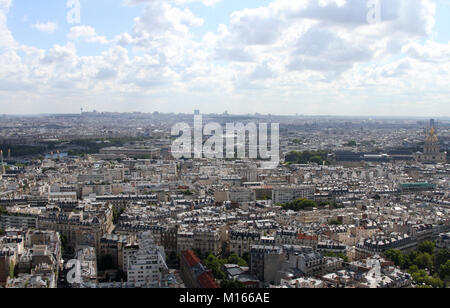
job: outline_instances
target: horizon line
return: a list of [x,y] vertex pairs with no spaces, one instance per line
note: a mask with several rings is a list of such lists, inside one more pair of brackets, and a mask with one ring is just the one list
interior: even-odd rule
[[[439,116],[427,115],[342,115],[320,114],[272,114],[252,113],[254,114],[246,113],[201,113],[198,115],[209,116],[221,116],[226,117],[239,116],[243,117],[247,116],[254,117],[258,116],[263,117],[299,117],[297,118],[306,117],[325,117],[348,118],[390,118],[394,119],[399,118],[422,119],[427,119],[431,118],[436,119],[450,119],[450,115]],[[131,115],[135,114],[148,115],[156,114],[169,115],[195,115],[195,110],[191,113],[179,112],[178,113],[157,111],[149,112],[131,111],[127,112],[109,111],[95,111],[85,111],[81,113],[48,113],[12,114],[2,113],[0,116],[3,117],[9,116],[14,117],[22,117],[45,116],[81,116],[84,114],[114,114]]]

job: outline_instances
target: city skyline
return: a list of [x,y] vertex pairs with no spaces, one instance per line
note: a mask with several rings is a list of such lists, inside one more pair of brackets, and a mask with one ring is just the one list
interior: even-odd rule
[[208,113],[252,114],[356,116],[376,116],[449,117],[448,95],[449,35],[445,30],[449,27],[450,7],[448,1],[415,0],[380,1],[380,18],[370,19],[370,1],[284,1],[182,1],[80,1],[79,21],[70,13],[77,1],[28,1],[0,0],[0,105],[3,114],[35,114],[78,113],[80,109],[119,112],[174,112],[189,113],[196,108]]
[[168,305],[271,304],[291,303],[305,289],[449,289],[450,281],[450,0],[0,0],[0,289],[150,289]]
[[[424,124],[427,125],[427,121],[431,118],[440,121],[444,121],[446,122],[450,120],[450,116],[436,116],[432,117],[424,115],[413,115],[409,116],[403,115],[394,116],[386,115],[343,115],[321,114],[274,114],[266,113],[268,114],[256,113],[228,113],[228,111],[223,111],[225,112],[200,113],[201,115],[208,116],[238,117],[245,118],[268,118],[268,117],[317,119],[324,119],[328,118],[333,119],[378,120],[412,120],[425,121]],[[88,114],[100,114],[131,115],[137,114],[146,115],[150,115],[159,114],[164,115],[187,116],[194,115],[194,112],[167,112],[155,111],[143,112],[139,111],[117,112],[97,110],[79,110],[78,112],[54,113],[6,114],[7,113],[0,114],[0,116],[9,117],[22,117],[26,118],[39,117],[59,116],[63,117],[68,116],[80,116]]]

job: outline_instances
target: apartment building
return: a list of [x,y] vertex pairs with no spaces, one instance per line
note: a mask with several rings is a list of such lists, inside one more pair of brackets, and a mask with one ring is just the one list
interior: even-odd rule
[[139,235],[139,248],[134,256],[130,257],[128,261],[127,274],[129,283],[133,283],[135,287],[143,287],[147,288],[154,287],[161,287],[163,278],[168,272],[168,268],[166,264],[164,250],[161,246],[157,246],[150,232],[145,232]]
[[291,202],[297,199],[302,198],[313,200],[315,195],[315,187],[313,186],[301,185],[303,186],[294,186],[274,187],[272,193],[272,200],[274,204],[278,203],[282,204],[286,203]]
[[256,231],[246,230],[230,230],[230,252],[235,254],[241,257],[246,254],[249,254],[252,246],[260,244],[261,236],[260,232]]
[[250,273],[255,276],[261,281],[267,284],[270,283],[274,284],[277,279],[281,263],[284,259],[283,249],[279,246],[271,246],[255,245],[251,247],[250,256],[251,263],[250,266]]

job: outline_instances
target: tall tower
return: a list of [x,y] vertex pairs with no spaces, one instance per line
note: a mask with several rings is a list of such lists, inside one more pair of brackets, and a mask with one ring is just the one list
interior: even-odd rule
[[12,150],[8,149],[8,161],[12,160],[11,159],[11,151]]
[[433,129],[436,131],[437,127],[436,126],[435,120],[433,119],[431,119],[430,122],[430,130]]

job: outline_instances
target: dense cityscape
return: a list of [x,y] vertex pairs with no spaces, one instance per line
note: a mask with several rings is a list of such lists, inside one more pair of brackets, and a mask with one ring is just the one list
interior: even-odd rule
[[[376,304],[407,306],[406,299],[418,304],[421,289],[443,290],[450,289],[450,0],[195,0],[0,0],[0,287],[22,305],[51,304],[88,306],[93,303],[90,296],[44,297],[21,296],[24,292],[40,289],[75,292],[99,289],[115,293],[104,297],[97,290],[93,300],[105,307],[124,299],[129,305],[214,307],[248,305],[276,306]],[[340,289],[371,292],[394,290],[398,296],[355,299]],[[142,296],[119,296],[123,292],[141,292]],[[397,289],[409,290],[413,296],[401,296]],[[0,304],[8,305],[6,296]]]
[[[280,164],[275,168],[266,168],[262,159],[231,158],[215,159],[187,157],[174,159],[172,145],[176,137],[170,130],[177,123],[184,122],[193,127],[194,116],[202,113],[197,109],[194,114],[82,112],[78,114],[27,116],[0,115],[1,174],[0,179],[0,288],[236,288],[446,288],[450,281],[450,183],[448,158],[450,151],[450,120],[446,118],[318,117],[306,116],[203,114],[203,122],[232,123],[279,123]],[[249,150],[251,138],[245,138],[245,146]]]

